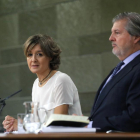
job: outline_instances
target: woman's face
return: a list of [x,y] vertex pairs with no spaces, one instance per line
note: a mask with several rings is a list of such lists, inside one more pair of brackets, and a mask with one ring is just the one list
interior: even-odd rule
[[46,72],[50,71],[49,63],[50,63],[51,58],[47,57],[41,49],[40,45],[38,44],[34,46],[32,50],[27,53],[27,60],[28,66],[30,70],[32,73],[41,74],[41,75],[46,73]]

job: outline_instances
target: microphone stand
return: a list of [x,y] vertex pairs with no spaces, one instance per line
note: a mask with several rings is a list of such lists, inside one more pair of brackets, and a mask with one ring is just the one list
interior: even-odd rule
[[1,106],[0,111],[0,115],[3,109],[6,104],[5,101],[1,101],[3,102],[0,101],[0,106]]
[[20,90],[7,97],[2,100],[1,99],[0,97],[0,107],[1,105],[0,111],[0,115],[2,111],[5,105],[6,105],[5,100],[6,100],[18,93],[22,91],[23,90]]

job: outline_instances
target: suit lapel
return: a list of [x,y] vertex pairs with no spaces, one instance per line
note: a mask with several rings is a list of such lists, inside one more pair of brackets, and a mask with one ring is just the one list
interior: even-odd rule
[[[102,103],[107,95],[108,95],[109,92],[115,85],[116,84],[125,76],[131,71],[133,67],[139,63],[140,63],[140,55],[139,55],[127,65],[115,76],[109,81],[102,91],[101,95],[100,95],[99,99],[96,104],[96,107],[94,107],[93,113],[97,112],[96,111]],[[96,102],[97,98],[97,97],[101,89],[105,82],[112,72],[111,70],[111,72],[108,76],[104,81],[100,87],[97,93],[98,93],[95,99]]]
[[[102,83],[99,88],[95,97],[95,101],[97,100],[98,96],[99,95],[102,88],[106,81],[112,73],[114,69],[112,70],[111,71],[109,74]],[[94,103],[95,106],[95,102]]]
[[98,97],[100,93],[100,91],[108,78],[112,73],[114,69],[110,72],[110,73],[105,79],[100,86],[95,97],[94,101],[91,112],[92,115],[95,111],[94,112],[96,102]]

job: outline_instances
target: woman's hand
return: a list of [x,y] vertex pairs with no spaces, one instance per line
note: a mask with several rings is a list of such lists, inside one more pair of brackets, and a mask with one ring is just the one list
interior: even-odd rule
[[6,116],[4,121],[2,123],[5,130],[6,128],[6,132],[17,131],[17,120],[14,118],[10,116]]

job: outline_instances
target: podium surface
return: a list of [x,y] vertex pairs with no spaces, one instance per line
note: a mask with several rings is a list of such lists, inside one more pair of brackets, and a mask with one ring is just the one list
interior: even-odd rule
[[71,132],[73,133],[48,133],[32,134],[10,134],[2,135],[1,133],[0,139],[3,140],[9,140],[7,139],[12,140],[10,139],[19,140],[23,140],[27,139],[31,140],[35,140],[39,139],[40,140],[44,139],[51,140],[65,140],[63,139],[70,140],[75,140],[79,139],[79,140],[83,139],[88,140],[92,139],[97,140],[95,139],[100,140],[127,140],[125,139],[132,140],[140,140],[140,133],[104,133],[102,132],[98,133],[100,132],[94,133],[75,133]]

